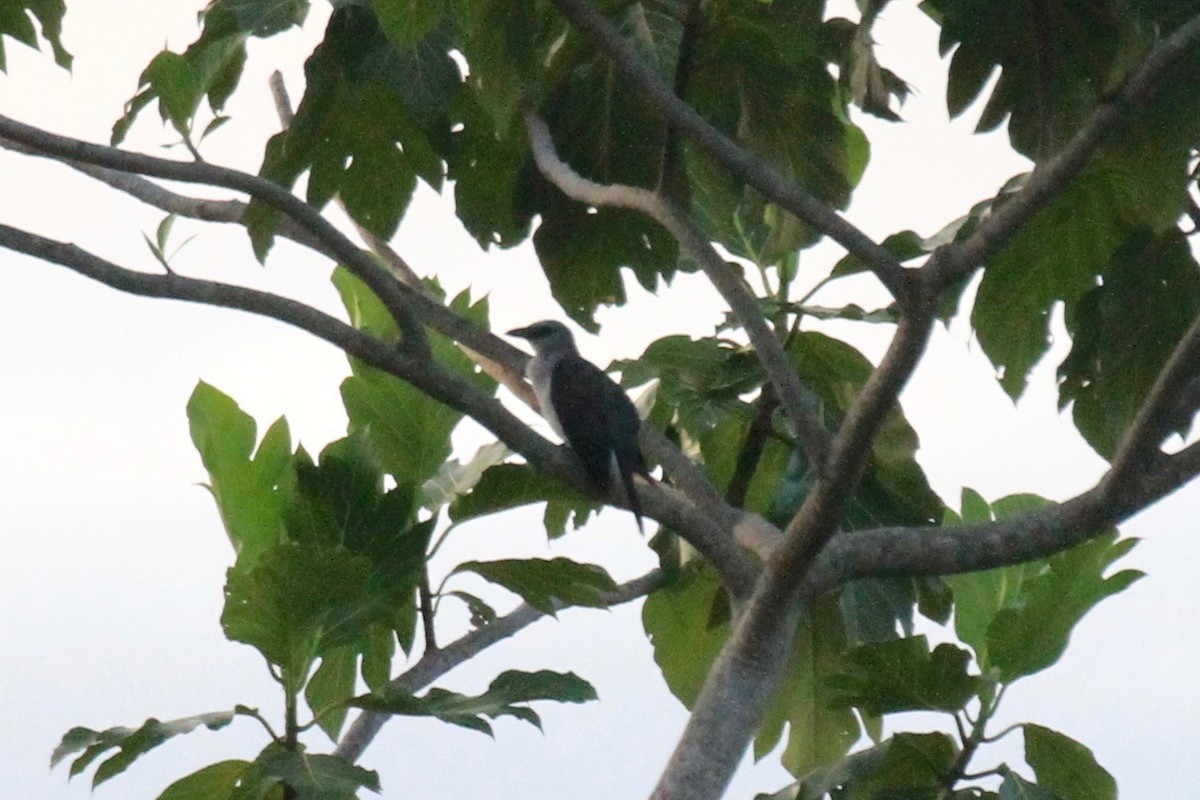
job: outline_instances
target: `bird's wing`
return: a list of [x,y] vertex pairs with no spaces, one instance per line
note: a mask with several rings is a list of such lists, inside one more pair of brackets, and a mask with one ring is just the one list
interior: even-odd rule
[[563,436],[582,461],[591,479],[599,489],[607,492],[612,481],[614,464],[627,500],[641,531],[643,527],[641,507],[633,485],[632,475],[639,474],[650,479],[637,443],[640,420],[635,408],[623,391],[611,378],[596,366],[578,356],[563,359],[556,365],[551,383],[551,399],[563,430]]
[[599,368],[577,355],[562,358],[555,366],[550,383],[550,398],[561,426],[564,438],[580,459],[589,476],[598,489],[607,491],[611,483],[612,435],[605,411],[605,403],[609,397],[607,384],[613,383]]

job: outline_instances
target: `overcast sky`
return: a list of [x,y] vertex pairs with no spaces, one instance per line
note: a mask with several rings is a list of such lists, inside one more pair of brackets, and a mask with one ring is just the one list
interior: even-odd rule
[[[251,705],[278,719],[279,695],[255,650],[223,640],[218,622],[224,572],[233,558],[188,435],[183,406],[201,378],[230,394],[264,426],[283,413],[310,452],[345,433],[337,387],[348,368],[339,352],[293,329],[237,313],[125,296],[60,269],[0,250],[0,606],[7,611],[0,632],[0,764],[5,797],[87,798],[91,774],[68,783],[65,769],[47,771],[49,752],[74,724],[102,728]],[[380,770],[386,799],[636,797],[648,794],[686,718],[651,662],[635,603],[612,612],[572,611],[527,630],[438,684],[476,692],[504,668],[574,670],[595,683],[602,701],[584,706],[541,706],[546,734],[511,720],[498,723],[496,740],[426,721],[393,721],[367,752],[363,765]],[[1191,800],[1200,781],[1195,570],[1200,563],[1195,487],[1178,493],[1124,527],[1145,540],[1121,565],[1144,569],[1151,577],[1099,607],[1082,623],[1060,665],[1017,684],[1007,696],[996,727],[1029,718],[1087,743],[1120,783],[1123,797]],[[1061,499],[1092,485],[1104,466],[1055,411],[1054,367],[1067,350],[1065,335],[1033,377],[1029,396],[1015,409],[994,382],[991,369],[961,322],[934,337],[929,357],[903,397],[906,411],[922,438],[921,460],[935,488],[953,505],[965,485],[991,499],[1023,490]],[[969,120],[947,123],[934,25],[895,2],[878,28],[881,60],[917,86],[900,126],[866,121],[873,159],[849,216],[879,238],[906,227],[930,235],[1025,167],[999,136],[971,136]],[[134,18],[120,1],[72,3],[65,41],[76,57],[73,76],[54,68],[50,59],[6,40],[8,75],[0,75],[0,112],[48,129],[103,143],[146,62],[165,44],[178,51],[194,39],[198,0],[141,3]],[[155,269],[140,234],[151,233],[161,217],[58,165],[0,151],[0,220],[82,246],[128,267]],[[447,201],[423,191],[395,243],[418,271],[489,296],[499,331],[557,313],[529,248],[484,254],[462,231]],[[562,543],[546,544],[537,511],[525,511],[463,527],[445,553],[443,569],[458,559],[557,554],[602,563],[619,579],[634,577],[655,563],[628,516],[614,510]],[[280,242],[265,269],[254,262],[243,233],[180,222],[176,240],[198,233],[174,265],[186,274],[274,289],[335,312],[340,310],[323,260]],[[265,75],[281,63],[295,98],[303,90],[300,64],[322,33],[325,4],[316,3],[308,30],[252,45],[250,69],[229,110],[235,120],[204,145],[207,159],[254,172],[275,121]],[[709,334],[722,304],[702,282],[684,278],[658,300],[632,286],[629,306],[601,314],[604,338],[581,337],[583,352],[598,362],[638,354],[655,337],[674,332]],[[96,792],[96,798],[152,798],[173,779],[221,758],[252,757],[264,743],[260,728],[241,719],[225,731],[196,733],[162,747]],[[730,798],[778,789],[790,781],[773,756],[739,774]],[[154,154],[172,139],[150,110],[128,144]],[[824,328],[878,357],[883,341],[845,322]],[[1020,754],[1018,736],[981,756],[980,770]],[[820,247],[801,259],[818,276],[840,253]],[[881,297],[863,280],[856,301],[868,306]],[[890,729],[929,721],[900,717]],[[309,740],[315,751],[331,747],[317,734]],[[483,442],[467,431],[464,448]]]

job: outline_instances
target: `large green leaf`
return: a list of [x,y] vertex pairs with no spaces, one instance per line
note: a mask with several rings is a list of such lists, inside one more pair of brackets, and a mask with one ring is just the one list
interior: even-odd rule
[[189,399],[187,410],[192,440],[210,477],[209,487],[215,499],[228,535],[238,555],[237,569],[251,569],[262,552],[281,541],[283,530],[283,511],[289,500],[291,479],[289,467],[291,442],[286,419],[280,418],[270,427],[253,456],[256,428],[254,420],[231,399],[207,383],[200,382]]
[[[246,574],[231,570],[227,578],[225,607],[221,619],[227,638],[255,646],[268,661],[282,668],[286,688],[294,693],[302,686],[315,659],[340,645],[354,644],[363,649],[366,637],[380,625],[393,626],[404,605],[404,595],[412,592],[412,583],[397,582],[389,564],[381,564],[364,555],[356,554],[343,547],[290,544],[279,545],[265,552],[254,569]],[[422,526],[424,536],[428,536],[428,526]]]
[[1123,556],[1138,542],[1134,539],[1117,540],[1116,531],[1098,537],[1051,557],[1032,571],[1023,583],[1018,602],[998,611],[988,630],[988,652],[991,663],[999,669],[1002,680],[1008,682],[1039,671],[1055,663],[1064,651],[1073,628],[1090,609],[1102,600],[1123,590],[1144,575],[1137,570],[1124,570],[1107,577],[1103,574],[1112,563]]
[[579,703],[596,700],[596,693],[588,682],[573,673],[560,673],[544,670],[536,672],[506,671],[493,680],[486,692],[477,696],[468,696],[436,688],[419,697],[394,686],[385,687],[380,693],[356,698],[352,705],[376,711],[407,716],[432,716],[446,722],[493,735],[489,720],[502,716],[512,716],[541,728],[540,717],[527,703],[540,700]]
[[[1060,407],[1073,402],[1074,423],[1086,440],[1104,457],[1111,459],[1173,349],[1200,312],[1200,272],[1186,237],[1175,228],[1157,237],[1144,230],[1129,237],[1103,272],[1103,283],[1087,292],[1068,315],[1067,324],[1074,346],[1060,368]],[[1184,434],[1190,420],[1179,420]]]
[[380,792],[379,776],[374,772],[355,765],[337,756],[308,754],[300,747],[292,751],[278,743],[270,743],[247,768],[241,777],[237,791],[229,800],[262,800],[280,795],[271,791],[283,785],[291,788],[297,797],[306,800],[355,800],[359,789],[364,788],[374,792]]
[[[351,357],[352,376],[342,382],[341,391],[352,431],[362,431],[372,443],[374,453],[386,471],[402,484],[419,486],[440,471],[451,454],[450,434],[463,416],[461,412],[440,403],[404,381]],[[345,271],[337,271],[334,281],[355,325],[385,340],[394,340],[399,333],[379,301],[363,283]],[[491,393],[497,384],[452,342],[440,336],[431,336],[432,353],[439,365],[471,383],[481,391]],[[486,298],[472,304],[468,292],[462,292],[449,305],[454,312],[482,325],[486,325],[488,310]],[[436,284],[430,284],[430,292],[441,293]]]
[[[949,576],[945,580],[953,591],[955,630],[960,640],[970,645],[975,652],[977,661],[985,670],[991,663],[988,648],[988,630],[1001,609],[1019,606],[1023,597],[1022,590],[1025,580],[1043,566],[1041,562],[1032,562],[992,570]],[[944,524],[985,523],[1009,515],[1044,507],[1049,501],[1033,495],[1014,495],[997,501],[994,508],[973,490],[964,488],[962,494],[962,515],[947,511]]]
[[653,592],[643,605],[642,616],[643,626],[653,648],[654,658],[669,689],[686,707],[691,707],[697,697],[711,666],[729,634],[728,614],[714,614],[714,608],[727,603],[719,578],[711,568],[694,561],[680,575],[679,579]]
[[846,656],[846,673],[830,679],[830,684],[842,693],[841,701],[874,715],[917,710],[959,711],[977,693],[979,678],[968,673],[970,653],[945,642],[931,651],[926,637],[922,635],[860,645]]
[[795,784],[771,796],[759,795],[756,800],[821,800],[829,796],[844,800],[881,800],[885,798],[910,798],[914,800],[934,797],[941,778],[951,768],[956,750],[951,738],[941,733],[918,734],[900,733],[871,748],[854,753],[832,764],[821,766],[807,774]]
[[319,546],[342,546],[353,552],[371,556],[377,562],[395,564],[400,572],[415,573],[424,560],[425,537],[418,531],[414,532],[416,505],[415,490],[411,484],[400,484],[385,492],[383,475],[364,433],[355,433],[329,445],[322,451],[319,466],[298,457],[295,464],[296,479],[292,501],[285,511],[285,521],[289,540]]
[[[997,569],[947,577],[955,596],[955,624],[958,637],[973,648],[981,669],[997,668],[1001,680],[1007,683],[1050,666],[1062,655],[1074,626],[1096,603],[1128,587],[1143,575],[1135,570],[1123,570],[1105,578],[1105,570],[1137,544],[1135,539],[1118,540],[1116,531],[1101,535],[1050,558]],[[947,522],[982,523],[1042,508],[1049,502],[1033,495],[1016,495],[1000,499],[990,506],[971,490],[963,490],[963,516],[948,515]]]
[[798,628],[787,670],[755,738],[753,748],[755,756],[760,758],[773,749],[782,737],[784,722],[788,727],[788,738],[781,757],[782,765],[795,776],[802,776],[822,765],[831,763],[844,756],[860,735],[860,726],[854,712],[837,702],[837,694],[828,682],[828,677],[843,671],[842,657],[846,644],[840,609],[830,600],[811,606]]
[[[846,57],[838,42],[844,39],[840,23],[823,24],[823,4],[796,0],[768,3],[740,0],[736,2],[705,4],[699,21],[693,65],[681,95],[713,124],[771,163],[785,177],[796,181],[830,205],[844,208],[867,163],[867,140],[845,114],[848,95],[840,90],[830,72],[830,63]],[[712,238],[760,264],[774,264],[796,247],[814,243],[820,237],[811,229],[765,203],[760,195],[737,184],[707,155],[689,144],[685,149],[693,210]]]
[[1001,70],[978,124],[978,130],[992,130],[1007,119],[1014,148],[1032,158],[1051,152],[1068,139],[1085,115],[1097,104],[1125,64],[1120,47],[1134,36],[1127,18],[1113,4],[1086,0],[1050,0],[1039,4],[1032,20],[1028,8],[1010,3],[991,3],[984,0],[928,0],[922,5],[942,25],[940,48],[943,55],[953,50],[947,92],[947,104],[951,114],[958,116],[981,94],[996,68]]
[[70,70],[72,63],[72,57],[63,46],[61,39],[63,18],[66,11],[64,0],[6,0],[0,7],[0,71],[6,71],[6,61],[4,37],[9,37],[32,48],[38,48],[37,31],[33,23],[36,19],[42,37],[50,44],[57,65]]
[[121,142],[138,115],[151,101],[158,100],[161,119],[171,123],[182,136],[190,138],[196,113],[205,98],[213,113],[219,114],[239,82],[246,59],[246,40],[251,37],[266,38],[303,23],[309,7],[309,0],[215,0],[202,11],[203,29],[201,36],[181,54],[166,50],[157,54],[141,75],[138,92],[126,105],[125,113],[112,129],[113,145]]
[[136,729],[118,727],[97,731],[82,727],[72,728],[63,738],[52,754],[50,764],[52,768],[65,758],[77,752],[83,752],[71,763],[70,776],[75,776],[103,754],[114,748],[118,751],[100,763],[93,778],[93,787],[122,772],[139,757],[172,737],[191,732],[202,726],[214,731],[227,726],[235,716],[235,712],[216,712],[164,722],[152,718]]
[[1111,775],[1097,763],[1090,749],[1059,732],[1027,722],[1023,727],[1024,731],[1026,761],[1033,769],[1037,778],[1038,785],[1052,792],[1062,800],[1117,800],[1117,786]]
[[546,614],[555,615],[557,605],[569,605],[593,607],[607,607],[605,596],[616,589],[616,584],[604,569],[596,565],[579,563],[560,557],[552,559],[510,559],[486,562],[468,561],[457,566],[452,573],[472,572],[517,594],[528,604]]
[[1156,98],[1154,107],[1136,119],[1118,140],[1093,161],[1002,247],[988,263],[975,302],[971,320],[985,353],[998,368],[1002,387],[1015,399],[1023,393],[1029,372],[1048,349],[1050,313],[1056,303],[1065,303],[1068,317],[1073,317],[1077,302],[1100,282],[1118,251],[1136,231],[1157,235],[1173,228],[1187,205],[1188,153],[1197,133],[1197,104],[1194,79],[1186,90],[1173,86]]
[[[449,53],[449,41],[442,27],[433,27],[417,40],[397,48],[368,7],[347,3],[336,6],[322,42],[305,64],[306,90],[289,129],[273,137],[267,147],[261,175],[289,188],[308,170],[307,200],[319,208],[339,194],[353,220],[386,239],[391,237],[412,196],[418,176],[434,188],[440,188],[444,169],[435,143],[444,127],[450,100],[462,78]],[[258,258],[266,257],[278,214],[254,200],[246,216]]]

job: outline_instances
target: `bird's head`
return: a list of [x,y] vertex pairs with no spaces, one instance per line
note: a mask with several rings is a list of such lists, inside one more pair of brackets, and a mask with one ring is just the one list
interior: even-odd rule
[[547,320],[534,323],[529,326],[508,331],[508,335],[527,339],[537,352],[551,351],[562,348],[574,349],[574,342],[572,334],[566,326],[559,322],[551,320]]

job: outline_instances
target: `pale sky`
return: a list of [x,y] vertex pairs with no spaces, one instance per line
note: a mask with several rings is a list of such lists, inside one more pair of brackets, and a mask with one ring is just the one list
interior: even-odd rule
[[[223,574],[233,558],[188,435],[184,405],[201,378],[230,394],[265,427],[282,413],[310,452],[345,433],[337,385],[348,370],[339,352],[295,330],[233,312],[129,297],[50,265],[0,251],[0,537],[0,606],[8,610],[0,634],[0,764],[5,796],[61,800],[89,797],[91,772],[68,783],[64,767],[48,772],[48,754],[74,724],[99,729],[251,705],[279,719],[279,694],[255,650],[224,640],[219,627]],[[434,800],[453,797],[641,797],[649,793],[686,719],[652,662],[635,603],[611,612],[575,610],[536,625],[437,683],[461,691],[479,691],[503,668],[573,670],[595,683],[602,701],[582,706],[539,705],[546,733],[508,719],[496,725],[496,740],[431,721],[392,721],[367,752],[362,765],[379,770],[387,799]],[[1191,618],[1200,548],[1195,511],[1200,489],[1191,486],[1124,527],[1145,540],[1120,566],[1144,569],[1150,576],[1085,618],[1060,664],[1012,687],[995,725],[1034,720],[1084,742],[1117,780],[1123,797],[1191,800],[1200,781],[1200,702],[1194,689],[1200,632]],[[1021,490],[1061,499],[1092,485],[1104,466],[1056,411],[1053,370],[1069,345],[1063,335],[1033,377],[1029,396],[1014,409],[962,322],[936,336],[925,364],[903,397],[906,411],[922,438],[921,461],[937,491],[954,506],[964,484],[992,499]],[[946,123],[934,25],[895,2],[877,31],[881,60],[917,86],[900,126],[865,120],[874,156],[849,217],[878,237],[906,228],[930,235],[1025,167],[998,136],[971,136],[969,120]],[[0,76],[0,112],[50,130],[104,143],[146,63],[165,43],[178,51],[194,39],[199,0],[159,0],[129,15],[123,2],[72,3],[65,38],[76,59],[73,76],[56,69],[50,60],[7,40],[9,74]],[[151,234],[161,216],[63,167],[0,150],[0,221],[81,245],[129,268],[156,269],[140,235]],[[423,191],[394,244],[419,271],[490,296],[495,330],[558,315],[529,248],[484,254],[462,230],[446,200]],[[464,558],[565,555],[602,564],[621,580],[642,573],[655,562],[627,515],[614,511],[562,542],[546,544],[537,511],[526,510],[463,527],[438,563],[443,570]],[[264,269],[254,262],[242,232],[179,222],[176,241],[198,233],[174,263],[185,274],[264,287],[340,312],[323,260],[281,241]],[[254,171],[275,121],[265,75],[282,63],[294,98],[302,93],[301,61],[320,37],[325,5],[316,3],[308,30],[253,44],[249,70],[229,109],[234,120],[204,145],[208,160]],[[634,355],[666,333],[709,334],[721,304],[701,281],[682,278],[658,300],[632,286],[629,306],[602,313],[603,338],[583,336],[580,347],[596,362]],[[255,724],[241,719],[222,732],[199,732],[166,744],[96,791],[95,798],[153,798],[172,780],[222,758],[252,758],[266,742]],[[729,798],[748,798],[791,782],[773,755],[739,772]],[[172,138],[149,110],[127,144],[158,155]],[[852,340],[873,358],[882,350],[878,332],[844,322],[821,329]],[[1019,735],[985,752],[972,768],[984,769],[1020,753]],[[841,254],[825,246],[801,257],[817,274]],[[900,717],[889,730],[925,730],[929,719]],[[867,307],[879,298],[865,279],[851,288]],[[455,609],[448,618],[446,637],[467,624]],[[333,747],[316,733],[308,739],[313,752]],[[468,450],[483,440],[468,430],[460,439]]]

